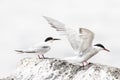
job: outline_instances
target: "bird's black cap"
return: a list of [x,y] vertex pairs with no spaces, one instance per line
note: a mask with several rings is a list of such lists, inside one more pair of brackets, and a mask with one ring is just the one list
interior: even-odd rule
[[102,48],[105,49],[105,47],[101,44],[96,44],[93,46],[97,46]]
[[45,42],[50,41],[48,40],[53,40],[53,38],[51,37],[47,37],[45,40]]

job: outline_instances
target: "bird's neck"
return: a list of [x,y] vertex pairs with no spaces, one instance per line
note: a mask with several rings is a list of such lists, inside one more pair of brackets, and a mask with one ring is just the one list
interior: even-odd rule
[[91,46],[90,46],[84,51],[82,52],[85,53],[90,52],[93,47]]
[[98,52],[102,50],[103,49],[95,46],[93,48]]
[[54,42],[47,41],[49,42],[45,42],[45,44],[50,45]]

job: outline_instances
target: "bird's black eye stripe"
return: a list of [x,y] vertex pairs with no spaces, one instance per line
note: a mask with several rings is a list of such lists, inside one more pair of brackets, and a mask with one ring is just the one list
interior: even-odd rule
[[96,44],[93,46],[99,46],[97,47],[106,48],[101,44]]

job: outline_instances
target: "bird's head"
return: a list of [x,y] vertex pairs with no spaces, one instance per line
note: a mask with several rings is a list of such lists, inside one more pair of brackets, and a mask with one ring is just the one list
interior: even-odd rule
[[111,51],[107,49],[101,44],[96,44],[93,46],[95,46],[100,50],[104,50],[108,52],[109,52]]
[[45,42],[51,42],[51,43],[57,40],[61,40],[60,39],[51,37],[47,37],[45,40]]

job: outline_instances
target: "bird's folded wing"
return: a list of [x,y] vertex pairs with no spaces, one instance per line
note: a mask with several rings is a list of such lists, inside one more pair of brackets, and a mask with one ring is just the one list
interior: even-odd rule
[[50,46],[46,45],[39,45],[35,46],[31,49],[33,50],[37,53],[44,53],[50,50],[51,49]]

